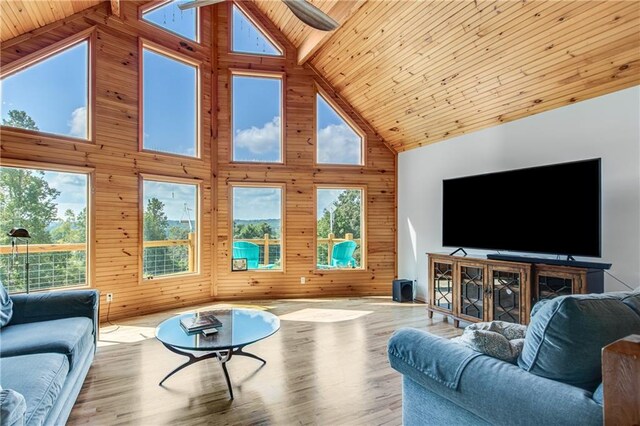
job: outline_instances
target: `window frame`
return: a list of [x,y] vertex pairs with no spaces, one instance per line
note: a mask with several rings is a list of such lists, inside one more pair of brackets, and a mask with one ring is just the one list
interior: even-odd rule
[[[202,207],[204,202],[202,189],[203,181],[197,178],[188,178],[145,173],[139,173],[138,184],[139,191],[138,203],[139,223],[138,265],[138,283],[142,285],[153,283],[157,281],[164,281],[187,278],[199,277],[203,275],[202,260]],[[144,213],[145,209],[144,204],[144,185],[145,181],[174,184],[184,184],[196,186],[196,213],[194,216],[197,226],[195,248],[196,246],[195,266],[194,271],[183,272],[145,278],[144,275]]]
[[[286,56],[286,48],[273,37],[269,31],[260,23],[258,21],[252,13],[247,10],[246,6],[241,3],[243,2],[230,1],[227,9],[228,19],[228,53],[233,55],[256,56],[263,58],[273,58],[283,60]],[[233,33],[233,9],[235,6],[247,19],[250,23],[256,27],[262,34],[276,49],[280,51],[280,55],[273,55],[236,51],[234,50]]]
[[[228,272],[248,274],[256,272],[259,273],[275,273],[286,274],[286,183],[282,182],[258,182],[236,181],[231,181],[228,184],[227,198],[228,197],[229,222],[228,227],[230,245],[228,249],[229,251],[227,269]],[[233,251],[234,208],[233,189],[236,187],[253,188],[280,188],[281,192],[281,210],[280,251],[281,269],[249,269],[245,271],[232,271]]]
[[[359,168],[365,167],[367,163],[366,159],[367,147],[367,138],[366,134],[344,110],[329,96],[327,92],[316,83],[314,88],[316,88],[313,106],[313,139],[315,147],[313,160],[316,167],[320,167]],[[318,125],[318,116],[317,97],[320,96],[345,122],[361,139],[360,154],[360,164],[331,163],[323,163],[318,161],[319,156]]]
[[[313,202],[314,204],[313,210],[314,220],[314,235],[313,272],[316,274],[335,273],[339,273],[347,271],[350,273],[357,272],[364,272],[368,271],[368,240],[367,235],[368,231],[367,210],[367,185],[363,184],[314,184]],[[361,227],[360,247],[361,253],[361,267],[355,268],[318,269],[318,228],[317,224],[318,202],[318,189],[353,190],[362,190],[361,215],[362,222]]]
[[[46,171],[69,173],[83,174],[87,176],[87,199],[86,248],[86,270],[85,274],[86,280],[85,284],[61,287],[56,287],[38,290],[30,290],[30,293],[73,290],[78,289],[94,288],[96,270],[95,265],[96,254],[95,239],[95,168],[91,167],[66,165],[36,161],[2,158],[2,167],[17,168]],[[14,294],[24,294],[22,293],[11,293]]]
[[86,29],[27,55],[1,67],[0,72],[0,79],[3,79],[42,62],[55,55],[87,41],[87,88],[86,92],[87,122],[87,139],[37,130],[24,129],[10,126],[0,125],[2,132],[24,135],[40,136],[49,139],[75,143],[95,144],[96,136],[95,122],[96,90],[95,68],[96,64],[95,54],[96,34],[96,25]]
[[[172,52],[168,49],[158,44],[143,38],[139,38],[138,49],[139,62],[138,75],[138,116],[138,152],[164,156],[182,158],[194,160],[202,160],[202,136],[204,133],[202,130],[202,117],[203,113],[202,108],[202,62],[198,60],[176,52]],[[191,156],[184,154],[179,154],[149,149],[144,147],[144,56],[145,49],[169,59],[176,61],[196,69],[196,81],[195,96],[196,102],[195,111],[196,115],[195,120],[195,155]]]
[[[230,133],[229,142],[229,162],[233,164],[256,165],[282,166],[286,165],[286,109],[285,105],[286,87],[286,72],[276,71],[250,70],[235,68],[229,68],[229,129]],[[281,85],[280,120],[280,161],[276,162],[252,161],[246,161],[234,160],[235,142],[234,115],[233,113],[234,107],[234,76],[271,79],[275,79],[280,80]]]
[[195,28],[196,37],[195,41],[185,36],[154,23],[144,18],[144,14],[159,8],[169,3],[173,2],[173,0],[154,0],[142,5],[138,7],[138,21],[139,21],[155,29],[179,38],[188,42],[202,45],[202,14],[199,7],[196,10],[196,30]]

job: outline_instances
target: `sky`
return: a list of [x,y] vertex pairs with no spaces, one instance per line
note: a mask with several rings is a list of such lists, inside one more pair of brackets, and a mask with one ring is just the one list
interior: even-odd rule
[[[32,117],[41,131],[82,138],[86,138],[87,120],[88,43],[83,42],[0,81],[1,116],[6,119],[9,109],[23,110]],[[143,55],[144,64],[143,89],[143,144],[146,149],[192,156],[196,154],[196,69],[190,66],[146,49]],[[280,79],[247,77],[235,75],[233,82],[233,120],[234,158],[239,161],[281,161],[280,138],[283,126],[281,122],[282,83]],[[336,164],[357,164],[361,162],[360,138],[329,105],[322,97],[317,96],[318,161]],[[145,20],[191,39],[196,39],[196,14],[195,10],[180,11],[174,2],[145,13]],[[238,51],[262,54],[277,54],[269,42],[235,6],[233,20],[233,47]],[[242,192],[238,195],[236,211],[239,219],[251,219],[258,211],[260,218],[278,218],[280,213],[279,200]],[[79,204],[71,199],[78,189],[73,184],[59,180],[61,195],[59,202],[77,211]],[[168,218],[178,220],[182,211],[185,200],[181,191],[173,191],[174,201],[167,203]],[[330,204],[333,196],[319,196],[318,216]]]
[[281,212],[282,192],[280,188],[272,187],[233,187],[233,220],[240,220],[278,219],[281,219]]
[[[165,204],[164,210],[169,220],[186,220],[191,219],[195,224],[197,203],[197,185],[182,184],[144,180],[143,191],[144,209],[148,205],[148,201],[152,198],[156,198]],[[185,202],[187,210],[185,211]]]

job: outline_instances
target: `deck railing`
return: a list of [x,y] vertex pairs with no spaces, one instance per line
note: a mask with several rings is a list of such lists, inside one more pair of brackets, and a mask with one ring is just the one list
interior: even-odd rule
[[[82,285],[86,283],[86,243],[68,243],[64,244],[29,244],[29,279],[30,289],[34,291],[47,289]],[[146,276],[159,276],[183,272],[193,272],[196,267],[196,233],[190,233],[187,239],[173,240],[147,241],[143,242],[143,254],[146,266],[144,267]],[[26,290],[26,276],[25,272],[26,256],[26,245],[20,244],[14,255],[10,245],[0,245],[0,277],[11,292],[22,291]],[[174,250],[157,250],[169,248]]]
[[[249,242],[258,245],[261,249],[259,259],[259,265],[265,266],[270,264],[272,254],[270,248],[277,246],[279,251],[281,240],[278,238],[271,238],[268,234],[264,234],[263,238],[244,239],[242,238],[234,238],[232,242]],[[360,238],[354,240],[352,232],[345,234],[345,238],[336,238],[333,233],[330,233],[326,238],[318,237],[316,240],[318,246],[327,245],[328,255],[326,262],[330,266],[334,246],[340,242],[349,241],[355,241],[359,246],[361,242]]]

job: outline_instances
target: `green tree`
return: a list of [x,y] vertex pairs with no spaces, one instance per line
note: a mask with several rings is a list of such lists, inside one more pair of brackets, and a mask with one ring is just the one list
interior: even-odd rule
[[[333,227],[331,227],[331,213],[326,207],[317,223],[317,236],[321,238],[327,238],[330,233],[334,234],[335,238],[345,238],[345,234],[352,233],[354,239],[361,239],[362,213],[362,190],[346,190],[339,194],[337,200],[331,205],[334,207],[333,218]],[[328,246],[325,244],[318,246],[318,264],[328,264]],[[354,257],[358,263],[360,263],[360,247],[358,247],[354,253]]]
[[164,211],[164,203],[163,203],[155,197],[148,200],[148,203],[144,215],[144,241],[150,241],[167,240],[167,232],[169,224],[166,214]]
[[8,244],[10,239],[6,234],[11,228],[20,227],[28,230],[32,238],[30,243],[45,244],[53,242],[48,227],[57,219],[57,207],[55,201],[60,194],[58,190],[49,186],[42,171],[5,167],[1,167],[0,172],[0,231],[2,244]]
[[245,223],[247,224],[238,223],[234,224],[234,239],[260,239],[264,238],[264,235],[267,234],[272,238],[279,238],[275,231],[273,230],[272,226],[265,222],[258,223]]
[[86,242],[86,208],[85,208],[76,215],[72,210],[68,209],[65,212],[65,216],[61,224],[54,228],[51,232],[52,240],[56,243],[82,243]]
[[9,119],[3,119],[1,124],[8,126],[26,129],[33,130],[39,130],[35,122],[25,111],[15,110],[9,110],[8,115]]

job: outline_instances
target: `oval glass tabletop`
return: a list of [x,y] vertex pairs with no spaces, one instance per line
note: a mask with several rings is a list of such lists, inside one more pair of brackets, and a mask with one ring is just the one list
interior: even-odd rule
[[232,309],[210,310],[222,324],[217,333],[206,337],[200,332],[193,334],[188,334],[179,323],[182,318],[194,317],[196,313],[189,313],[175,316],[162,322],[156,329],[156,337],[163,343],[180,349],[211,351],[231,349],[245,346],[268,337],[280,329],[280,321],[278,317],[268,312],[251,309],[232,308]]

